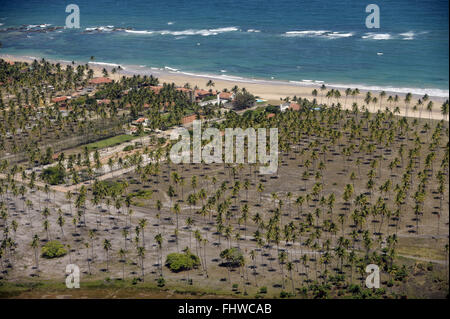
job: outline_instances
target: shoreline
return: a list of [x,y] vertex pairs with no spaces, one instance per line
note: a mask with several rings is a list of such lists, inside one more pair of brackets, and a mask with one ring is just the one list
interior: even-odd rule
[[[178,87],[188,83],[193,87],[205,88],[208,81],[213,80],[215,90],[231,89],[235,85],[241,88],[245,87],[249,92],[258,97],[272,102],[279,101],[287,97],[291,98],[295,96],[313,100],[312,90],[316,89],[319,92],[316,98],[319,102],[327,100],[325,96],[326,91],[320,92],[320,86],[324,83],[328,90],[332,88],[337,89],[341,92],[341,97],[339,101],[344,109],[351,109],[352,102],[356,102],[360,107],[364,105],[365,92],[370,92],[379,99],[379,94],[383,89],[386,93],[383,107],[387,105],[387,99],[389,95],[399,95],[399,101],[396,105],[400,108],[400,115],[406,115],[406,106],[404,102],[404,97],[408,91],[400,92],[390,91],[386,88],[375,89],[357,87],[351,87],[352,89],[357,88],[361,91],[357,97],[346,97],[344,92],[347,87],[320,81],[302,82],[275,80],[251,79],[235,76],[225,75],[199,74],[187,72],[181,72],[177,70],[166,67],[166,69],[135,65],[123,65],[98,61],[80,62],[74,61],[76,65],[82,64],[83,65],[88,64],[94,71],[94,76],[101,76],[103,67],[109,72],[109,77],[117,81],[123,76],[132,76],[137,74],[157,77],[161,83],[175,83]],[[421,94],[411,92],[412,98],[408,112],[408,117],[419,117],[427,119],[431,117],[424,104],[422,111],[418,110],[414,112],[413,107],[419,98],[422,98],[425,93]],[[430,99],[434,104],[431,118],[441,120],[443,117],[440,111],[443,102],[448,100],[448,96],[435,96],[428,93]],[[9,61],[27,62],[30,63],[35,59],[39,60],[43,57],[20,56],[5,54],[0,54],[0,58]],[[63,65],[73,64],[69,61],[43,58],[52,63],[59,63]],[[376,112],[380,103],[375,104],[370,103],[368,107],[370,112]],[[111,74],[111,70],[119,65],[123,68],[115,74]],[[399,90],[407,90],[407,88],[403,89],[399,87]]]

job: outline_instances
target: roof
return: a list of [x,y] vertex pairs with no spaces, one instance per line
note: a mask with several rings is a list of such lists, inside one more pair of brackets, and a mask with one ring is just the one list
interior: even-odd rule
[[[195,114],[191,114],[193,115],[186,116],[182,118],[182,124],[188,124],[192,122],[197,119],[197,115]],[[201,115],[200,114],[200,119],[202,119],[205,117]]]
[[56,103],[64,101],[65,101],[69,98],[66,96],[62,96],[60,97],[56,97],[52,99],[52,102]]
[[146,118],[142,117],[137,119],[133,122],[138,123],[142,123],[146,121]]
[[196,114],[194,114],[192,115],[183,117],[182,119],[182,123],[185,124],[191,123],[192,122],[197,118]]
[[98,77],[91,79],[89,82],[89,83],[94,84],[98,84],[111,83],[112,81],[111,79],[104,77]]
[[162,88],[162,86],[151,86],[149,87],[154,93],[159,94],[159,93]]
[[207,96],[214,94],[216,93],[214,91],[210,92],[206,90],[200,89],[198,89],[194,91],[196,97]]
[[111,102],[111,100],[109,99],[100,99],[102,100],[97,100],[97,103],[100,104],[110,104]]
[[231,92],[222,92],[219,94],[219,98],[222,99],[226,99],[230,100],[233,99],[233,95],[235,95]]
[[275,116],[275,114],[274,113],[270,113],[269,114],[268,113],[266,117],[268,118],[271,118]]
[[179,88],[176,88],[177,91],[186,92],[191,92],[191,90],[183,87]]
[[300,105],[298,103],[292,102],[290,104],[290,109],[294,110],[295,111],[301,110],[300,109]]

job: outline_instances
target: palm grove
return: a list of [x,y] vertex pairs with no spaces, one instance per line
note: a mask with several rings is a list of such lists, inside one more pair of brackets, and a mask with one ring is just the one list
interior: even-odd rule
[[[313,91],[314,101],[293,97],[301,107],[300,111],[276,112],[275,117],[266,115],[275,108],[256,108],[243,112],[228,111],[224,116],[212,105],[200,107],[172,84],[164,84],[158,94],[147,88],[158,84],[158,78],[137,76],[127,77],[97,89],[94,96],[82,96],[71,100],[67,115],[63,116],[58,104],[50,103],[55,91],[68,94],[77,88],[86,86],[94,72],[86,65],[69,65],[65,67],[42,60],[29,64],[0,62],[1,128],[0,202],[2,238],[0,256],[2,285],[18,280],[45,279],[63,282],[65,265],[72,262],[80,266],[83,280],[104,280],[145,287],[156,285],[165,289],[200,289],[221,294],[315,298],[346,296],[365,297],[446,296],[448,283],[448,100],[441,105],[443,120],[421,119],[398,116],[398,103],[403,102],[412,111],[432,110],[428,95],[414,101],[410,93],[402,98],[367,92],[362,106],[356,103],[357,89],[341,92],[324,87]],[[275,176],[260,175],[256,165],[238,164],[172,164],[167,155],[172,143],[152,136],[130,152],[102,161],[98,151],[86,146],[92,141],[121,134],[130,121],[139,116],[147,116],[150,129],[164,130],[179,124],[182,116],[196,114],[209,120],[203,127],[279,128],[279,169]],[[375,290],[365,289],[365,266],[371,263],[378,264],[382,272],[382,288]],[[248,100],[248,91],[234,87],[241,100]],[[113,173],[106,179],[99,178],[106,166]],[[141,137],[150,135],[141,128],[138,133]],[[98,99],[108,99],[110,103],[98,103]],[[419,286],[422,277],[427,286]],[[351,103],[351,110],[342,107]]]

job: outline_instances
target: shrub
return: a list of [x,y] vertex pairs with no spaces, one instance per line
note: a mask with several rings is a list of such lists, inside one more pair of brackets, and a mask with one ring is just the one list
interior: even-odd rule
[[164,287],[165,285],[165,279],[163,277],[159,277],[157,281],[157,286],[160,287]]
[[54,166],[46,168],[42,171],[41,177],[45,182],[51,185],[56,185],[64,183],[65,173],[64,169],[58,166]]
[[265,287],[261,287],[259,290],[259,293],[262,294],[266,294],[267,292],[267,287],[263,286]]
[[246,91],[242,92],[240,92],[236,94],[235,98],[233,101],[233,106],[237,109],[244,109],[250,107],[252,107],[255,101],[255,97],[253,95]]
[[265,109],[267,113],[275,113],[275,114],[280,112],[280,108],[278,106],[270,105],[265,108]]
[[61,257],[67,254],[67,250],[65,249],[63,244],[58,241],[54,240],[55,241],[50,241],[43,246],[42,249],[42,257],[51,259],[52,258],[56,258]]
[[226,263],[227,263],[226,266],[233,267],[239,267],[244,265],[245,263],[244,257],[240,249],[235,247],[232,248],[223,250],[220,254],[220,258],[225,259]]
[[285,298],[290,297],[290,294],[289,293],[285,291],[281,291],[280,294],[280,298]]
[[167,256],[166,261],[166,266],[173,272],[178,272],[191,269],[196,268],[200,265],[200,261],[199,257],[193,254],[187,249],[182,253],[172,253]]
[[134,149],[134,146],[133,145],[129,145],[125,147],[124,146],[123,151],[130,151]]
[[97,195],[108,194],[106,195],[118,194],[122,193],[126,185],[124,182],[118,181],[119,182],[113,181],[95,181],[93,187],[93,195]]

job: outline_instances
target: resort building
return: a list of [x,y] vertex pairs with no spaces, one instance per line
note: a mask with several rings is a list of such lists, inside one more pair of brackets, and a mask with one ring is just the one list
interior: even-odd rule
[[209,91],[201,89],[198,89],[194,91],[194,96],[196,101],[198,102],[203,100],[204,98],[212,96],[216,94],[216,92],[214,91]]
[[100,99],[102,100],[97,100],[97,104],[100,105],[104,104],[107,105],[111,103],[111,100],[109,99]]
[[55,103],[59,103],[64,102],[71,98],[70,96],[59,96],[61,97],[56,97],[52,98],[52,102]]
[[[191,114],[193,115],[186,116],[182,118],[182,123],[185,127],[186,126],[192,123],[194,120],[198,119],[197,115],[195,114]],[[200,119],[204,119],[204,116],[200,115]]]
[[281,112],[283,112],[290,109],[296,111],[300,110],[300,105],[298,103],[292,102],[287,102],[285,103],[281,103],[279,107]]
[[139,118],[132,122],[132,126],[133,125],[137,126],[141,124],[145,127],[148,125],[148,121],[150,120],[146,119],[148,118],[142,117],[140,118]]
[[90,84],[99,85],[105,84],[107,83],[111,83],[112,81],[111,79],[104,77],[95,77],[89,81]]

